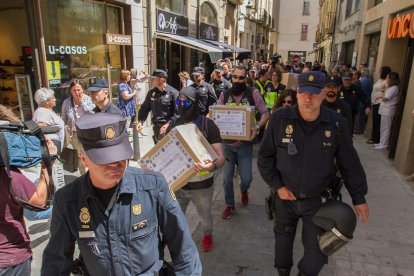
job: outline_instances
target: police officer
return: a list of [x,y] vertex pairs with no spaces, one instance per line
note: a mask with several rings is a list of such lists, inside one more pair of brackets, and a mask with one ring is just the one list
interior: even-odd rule
[[209,111],[209,106],[213,105],[217,103],[217,99],[213,86],[204,80],[205,76],[205,72],[204,68],[200,67],[195,67],[192,73],[195,83],[190,86],[193,86],[198,91],[199,95],[199,107],[201,115],[207,115]]
[[175,101],[178,95],[178,91],[166,82],[168,76],[166,72],[159,69],[155,69],[151,76],[152,85],[155,86],[150,90],[149,90],[139,112],[138,118],[139,122],[137,126],[138,132],[141,131],[143,122],[147,119],[149,112],[152,111],[152,119],[154,135],[154,143],[156,143],[162,139],[169,122],[173,116],[177,114],[177,111]]
[[326,96],[324,102],[323,100],[323,104],[332,110],[343,116],[346,119],[349,126],[349,129],[352,129],[352,115],[351,108],[348,103],[343,100],[338,98],[339,88],[339,86],[337,82],[333,80],[329,79],[328,79],[325,86],[325,92]]
[[222,76],[223,72],[223,71],[222,67],[218,66],[214,71],[213,76],[214,74],[214,79],[209,83],[213,86],[217,99],[220,98],[221,93],[231,88],[231,83]]
[[255,87],[259,89],[260,94],[261,94],[263,98],[266,92],[265,87],[269,79],[268,70],[264,69],[261,69],[258,74],[258,78],[259,79],[255,80]]
[[362,104],[365,110],[365,114],[368,115],[370,111],[370,103],[368,99],[362,90],[356,85],[352,83],[352,73],[347,73],[342,76],[342,85],[340,88],[339,98],[344,100],[350,105],[352,113],[352,124],[351,133],[353,133],[355,124],[354,125],[356,113],[357,115],[359,105]]
[[197,251],[184,216],[173,192],[169,189],[165,178],[157,173],[126,166],[133,153],[126,132],[126,118],[108,112],[82,116],[76,122],[79,141],[83,146],[79,154],[89,171],[56,193],[50,231],[51,236],[44,252],[41,275],[70,275],[73,262],[73,257],[76,241],[83,259],[85,268],[90,275],[163,275],[161,269],[163,265],[163,253],[159,233],[170,249],[176,275],[201,275],[201,265]]
[[258,155],[258,166],[261,176],[274,192],[275,210],[276,217],[274,230],[275,236],[275,267],[280,275],[289,275],[293,263],[292,254],[297,224],[300,217],[303,221],[302,240],[304,247],[304,255],[298,265],[300,275],[317,275],[327,261],[327,257],[320,250],[317,236],[324,231],[312,222],[312,218],[322,204],[321,194],[330,186],[334,176],[334,158],[343,176],[348,190],[351,196],[357,216],[365,223],[368,217],[368,206],[365,200],[367,189],[366,177],[358,156],[353,146],[350,132],[344,118],[321,104],[324,98],[323,88],[326,76],[320,72],[308,72],[299,75],[298,105],[278,110],[272,114]]
[[97,106],[92,110],[96,113],[101,112],[106,112],[120,115],[124,117],[124,114],[117,106],[113,104],[109,98],[108,82],[103,79],[95,79],[90,79],[90,84],[87,90],[90,92],[91,100]]

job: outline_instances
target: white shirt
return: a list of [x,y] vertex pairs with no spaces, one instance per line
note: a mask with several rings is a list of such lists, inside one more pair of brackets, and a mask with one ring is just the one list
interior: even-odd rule
[[382,100],[378,99],[375,98],[379,98],[377,97],[381,96],[381,91],[385,91],[386,89],[386,80],[379,79],[373,86],[373,89],[371,95],[371,104],[377,104],[381,103]]
[[398,100],[398,87],[394,85],[395,86],[390,87],[385,91],[385,95],[386,101],[381,102],[378,113],[381,115],[389,116],[393,116],[395,115],[396,107]]
[[51,139],[54,140],[59,140],[61,141],[61,145],[63,148],[64,140],[64,123],[62,119],[52,110],[42,107],[38,107],[33,114],[33,121],[37,123],[44,123],[50,126],[58,126],[59,128],[59,132],[55,134],[47,134],[46,136]]

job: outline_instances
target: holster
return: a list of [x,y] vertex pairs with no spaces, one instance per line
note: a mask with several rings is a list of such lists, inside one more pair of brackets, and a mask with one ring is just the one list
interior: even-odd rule
[[272,192],[266,197],[265,198],[265,204],[267,216],[269,220],[273,220],[274,214],[274,195]]

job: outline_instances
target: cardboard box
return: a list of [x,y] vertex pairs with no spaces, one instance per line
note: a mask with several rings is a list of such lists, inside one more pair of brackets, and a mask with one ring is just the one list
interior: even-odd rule
[[281,83],[285,85],[286,85],[287,89],[292,89],[296,90],[298,87],[298,78],[299,74],[293,73],[282,73],[282,78]]
[[195,124],[187,124],[178,126],[173,129],[158,143],[146,154],[139,161],[140,167],[152,170],[161,173],[166,179],[171,189],[176,191],[185,185],[196,174],[194,170],[194,163],[198,162],[205,163],[206,160],[215,160],[218,156]]
[[251,106],[237,106],[219,105],[209,106],[209,117],[213,120],[220,130],[221,138],[223,139],[234,140],[251,141],[251,130],[255,125],[254,118],[255,112],[255,107]]

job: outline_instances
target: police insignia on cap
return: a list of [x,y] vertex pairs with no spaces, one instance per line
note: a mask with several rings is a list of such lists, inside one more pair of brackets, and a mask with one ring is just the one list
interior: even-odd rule
[[325,132],[325,137],[327,137],[327,138],[331,137],[331,131],[327,130]]
[[133,205],[132,208],[133,214],[137,216],[141,214],[142,208],[141,209],[141,204],[135,204],[137,205]]
[[115,128],[112,126],[107,126],[105,129],[105,134],[106,140],[111,141],[115,139],[116,135]]
[[96,78],[91,78],[89,82],[91,84],[95,84],[96,82]]
[[174,192],[170,187],[169,189],[170,193],[173,200],[176,201],[177,200]]
[[84,207],[82,209],[81,207],[79,218],[81,223],[84,224],[89,224],[90,220],[90,214],[88,208]]
[[307,80],[310,82],[313,82],[314,80],[314,76],[313,75],[309,75]]
[[285,131],[287,135],[287,136],[291,136],[291,135],[293,132],[293,126],[290,124],[288,124]]

